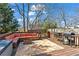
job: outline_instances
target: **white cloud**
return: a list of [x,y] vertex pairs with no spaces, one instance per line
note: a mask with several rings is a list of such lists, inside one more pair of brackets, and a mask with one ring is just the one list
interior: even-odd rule
[[23,27],[23,21],[20,17],[18,20],[17,18],[18,22],[19,26],[20,24],[20,28]]
[[23,20],[20,18],[16,20],[21,21]]
[[31,23],[34,21],[35,17],[31,17],[30,20]]
[[45,14],[48,12],[44,11],[42,12]]
[[45,5],[41,4],[36,4],[38,5],[32,5],[31,10],[33,11],[40,10],[44,10],[45,9]]
[[61,26],[64,27],[65,26],[65,22],[63,21],[61,21]]
[[12,9],[12,11],[15,11],[15,9]]
[[41,4],[37,4],[36,7],[37,10],[41,10],[45,8],[45,6]]
[[34,13],[36,12],[29,12],[29,16],[32,15],[36,14]]
[[36,6],[34,5],[32,5],[31,10],[36,10]]

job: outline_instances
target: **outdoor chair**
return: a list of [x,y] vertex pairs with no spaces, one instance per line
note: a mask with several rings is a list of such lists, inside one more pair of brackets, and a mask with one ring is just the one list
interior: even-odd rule
[[68,38],[64,36],[63,39],[63,44],[68,45],[69,43],[69,42]]
[[61,43],[63,41],[63,37],[62,33],[58,33],[58,39]]
[[68,36],[69,44],[72,48],[73,45],[75,45],[75,38],[71,36],[69,38]]

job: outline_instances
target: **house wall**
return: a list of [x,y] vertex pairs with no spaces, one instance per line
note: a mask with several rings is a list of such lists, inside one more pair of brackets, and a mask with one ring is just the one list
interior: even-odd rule
[[55,29],[49,29],[50,32],[63,32],[61,33],[66,32],[76,32],[74,33],[79,34],[79,28],[69,29],[71,28],[64,28],[66,29],[62,28],[57,28]]

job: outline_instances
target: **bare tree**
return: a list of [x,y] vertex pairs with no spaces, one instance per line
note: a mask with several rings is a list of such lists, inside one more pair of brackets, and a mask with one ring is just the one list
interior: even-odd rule
[[23,8],[23,23],[24,33],[26,31],[25,20],[25,8],[24,3],[22,4]]
[[15,4],[16,8],[17,8],[19,13],[23,18],[23,25],[24,31],[24,33],[26,29],[25,26],[25,11],[24,4],[22,4],[22,7],[23,9],[20,8],[16,2]]
[[[39,25],[40,19],[39,18],[44,15],[43,12],[45,10],[45,6],[42,4],[36,4],[36,6],[35,4],[31,10],[32,11],[34,11],[36,13],[35,18],[32,23],[32,28],[31,29],[35,27],[37,24],[39,28],[41,26]],[[35,7],[34,8],[34,6],[35,6]]]
[[[29,24],[28,26],[29,20],[29,9],[30,5],[31,4],[27,3],[27,12],[26,11],[24,2],[22,5],[22,8],[19,7],[17,3],[15,3],[16,8],[17,8],[20,15],[21,15],[23,19],[23,23],[24,33],[26,30],[26,25],[25,27],[26,22],[25,19],[27,18],[27,30],[28,32],[28,28]],[[26,15],[25,13],[27,13],[27,16]]]
[[28,10],[27,11],[27,30],[28,32],[29,22],[29,14],[30,8],[30,4],[28,2],[27,6]]
[[67,26],[66,19],[66,15],[64,9],[65,8],[60,8],[61,12],[61,16],[65,24],[65,26]]

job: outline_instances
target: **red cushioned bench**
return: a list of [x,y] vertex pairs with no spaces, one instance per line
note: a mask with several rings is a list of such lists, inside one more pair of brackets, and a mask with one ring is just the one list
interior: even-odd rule
[[12,41],[17,41],[18,38],[22,38],[33,39],[39,39],[40,37],[40,35],[36,33],[15,33],[13,34],[12,34],[8,36],[4,37],[7,39],[14,40]]
[[24,38],[28,40],[32,39],[33,40],[41,38],[39,37],[41,36],[37,33],[15,33],[11,34],[4,37],[8,40],[12,40],[13,42],[13,43],[17,44],[17,43],[19,39],[20,38]]
[[39,37],[39,34],[35,33],[21,33],[20,36],[20,38],[24,38],[35,39],[39,39],[40,35]]

